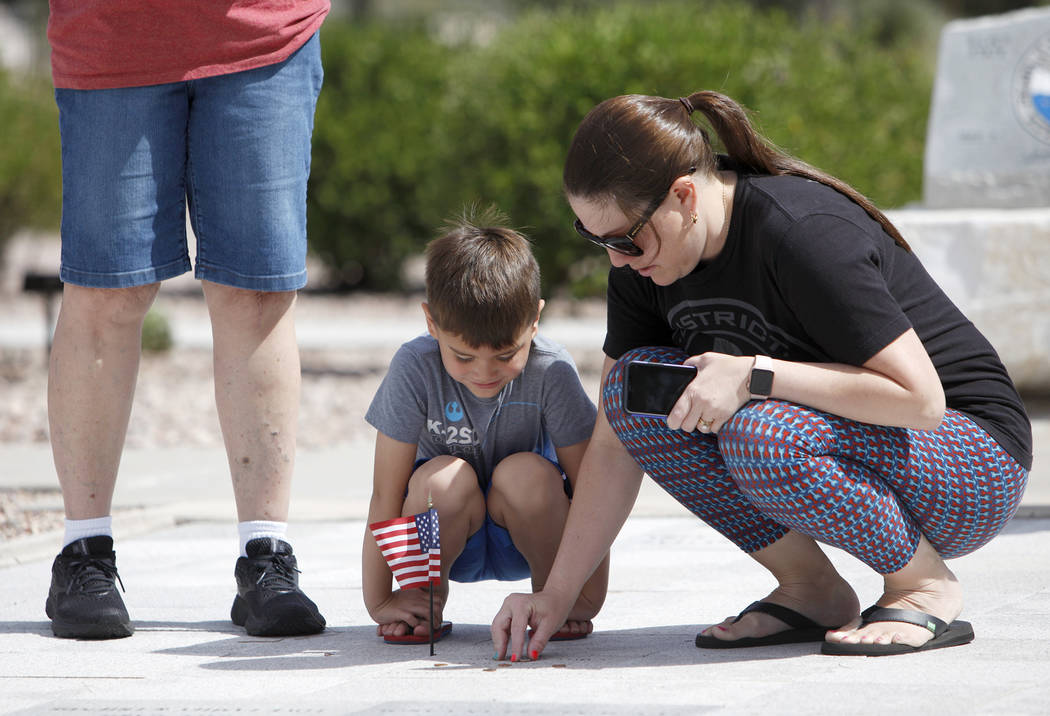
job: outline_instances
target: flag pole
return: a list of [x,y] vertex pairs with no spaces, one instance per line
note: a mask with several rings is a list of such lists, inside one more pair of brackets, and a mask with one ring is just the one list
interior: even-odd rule
[[[434,613],[433,584],[429,582],[429,574],[428,575],[429,607],[430,613],[430,622],[429,631],[430,637],[429,641],[430,651],[430,656],[435,656],[434,643]],[[427,503],[428,511],[433,508],[432,495],[428,492],[428,499]]]
[[430,623],[431,627],[430,632],[430,655],[435,656],[434,643],[434,610],[432,585],[431,584],[430,593]]

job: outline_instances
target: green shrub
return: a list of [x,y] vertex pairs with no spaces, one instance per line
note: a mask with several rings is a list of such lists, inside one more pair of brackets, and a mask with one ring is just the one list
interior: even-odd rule
[[169,323],[166,316],[152,307],[147,313],[143,321],[141,345],[143,351],[157,353],[169,351],[173,345],[173,340]]
[[834,18],[824,24],[742,3],[656,2],[527,12],[505,26],[484,46],[443,47],[423,31],[377,25],[362,29],[330,24],[323,38],[327,78],[318,113],[311,195],[310,234],[315,252],[342,270],[355,266],[364,288],[397,289],[397,268],[403,258],[419,250],[442,220],[470,203],[495,203],[532,237],[548,290],[572,284],[578,293],[592,293],[604,286],[604,262],[591,260],[595,250],[570,230],[571,215],[560,190],[564,152],[579,121],[597,102],[614,95],[635,92],[675,97],[703,88],[725,92],[751,109],[757,126],[782,148],[854,184],[883,207],[895,207],[920,197],[924,139],[933,67],[927,47],[891,43],[884,23],[861,16]]
[[61,162],[57,112],[49,86],[41,82],[12,83],[0,69],[0,125],[4,137],[0,144],[0,249],[15,231],[24,227],[48,229],[58,228],[61,211]]
[[442,125],[447,136],[435,144],[462,168],[455,181],[428,185],[445,189],[439,204],[452,205],[479,197],[497,203],[516,221],[529,224],[548,285],[565,284],[576,261],[594,252],[568,229],[572,217],[560,192],[563,156],[576,126],[588,110],[606,97],[634,92],[675,97],[703,88],[725,92],[753,110],[755,122],[777,145],[855,184],[880,204],[891,207],[917,198],[921,192],[921,169],[931,78],[920,57],[880,47],[875,38],[856,26],[798,23],[779,11],[758,11],[745,4],[710,4],[701,13],[694,2],[619,6],[592,12],[528,13],[485,48],[458,59],[451,91],[456,112]]
[[355,26],[329,21],[321,32],[325,80],[316,113],[309,194],[308,219],[311,250],[326,263],[340,285],[388,289],[398,287],[400,265],[435,228],[421,214],[417,199],[420,183],[440,180],[440,170],[435,166],[436,153],[428,140],[433,124],[445,120],[443,95],[450,50],[434,42],[422,27]]

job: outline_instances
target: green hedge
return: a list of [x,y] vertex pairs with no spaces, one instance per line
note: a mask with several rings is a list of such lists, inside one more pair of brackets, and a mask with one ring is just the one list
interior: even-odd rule
[[926,49],[888,45],[877,23],[835,22],[828,26],[740,3],[655,2],[594,8],[530,11],[505,26],[485,45],[444,46],[420,28],[327,24],[323,32],[326,83],[318,108],[309,219],[312,248],[349,284],[380,290],[397,288],[399,262],[420,250],[443,220],[470,202],[495,203],[533,238],[548,290],[572,284],[577,293],[601,290],[605,260],[568,229],[572,217],[560,192],[564,151],[579,121],[594,104],[610,96],[631,92],[677,96],[702,88],[724,91],[754,111],[755,122],[779,146],[853,183],[883,207],[899,206],[920,197],[923,148],[933,67]]
[[61,211],[61,162],[57,112],[49,85],[42,81],[13,84],[0,69],[0,125],[4,137],[0,145],[0,249],[15,231],[24,227],[51,229],[58,227]]
[[443,98],[452,51],[434,41],[422,27],[393,27],[378,25],[359,28],[328,21],[323,32],[322,45],[325,79],[316,114],[309,193],[308,218],[311,250],[325,262],[341,285],[385,289],[397,288],[403,258],[417,252],[433,229],[430,212],[423,214],[419,205],[420,184],[440,179],[437,157],[431,138],[435,125],[447,119]]

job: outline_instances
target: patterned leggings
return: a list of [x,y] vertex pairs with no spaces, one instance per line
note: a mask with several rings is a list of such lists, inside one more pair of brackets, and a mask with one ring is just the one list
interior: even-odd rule
[[652,347],[630,350],[612,368],[603,387],[604,404],[611,427],[642,469],[676,500],[749,554],[773,543],[791,529],[848,552],[882,574],[898,571],[911,559],[923,534],[943,558],[963,556],[990,541],[1017,511],[1029,474],[970,418],[949,408],[938,430],[926,431],[864,424],[781,400],[752,401],[741,408],[715,435],[669,430],[663,420],[627,414],[622,403],[623,368],[631,360],[682,363],[688,356],[676,348]]

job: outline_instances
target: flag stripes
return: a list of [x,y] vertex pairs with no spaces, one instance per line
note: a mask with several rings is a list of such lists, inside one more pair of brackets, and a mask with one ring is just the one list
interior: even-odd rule
[[384,557],[400,587],[404,589],[425,587],[429,584],[440,584],[441,553],[437,511],[432,508],[428,512],[373,523],[369,526]]

